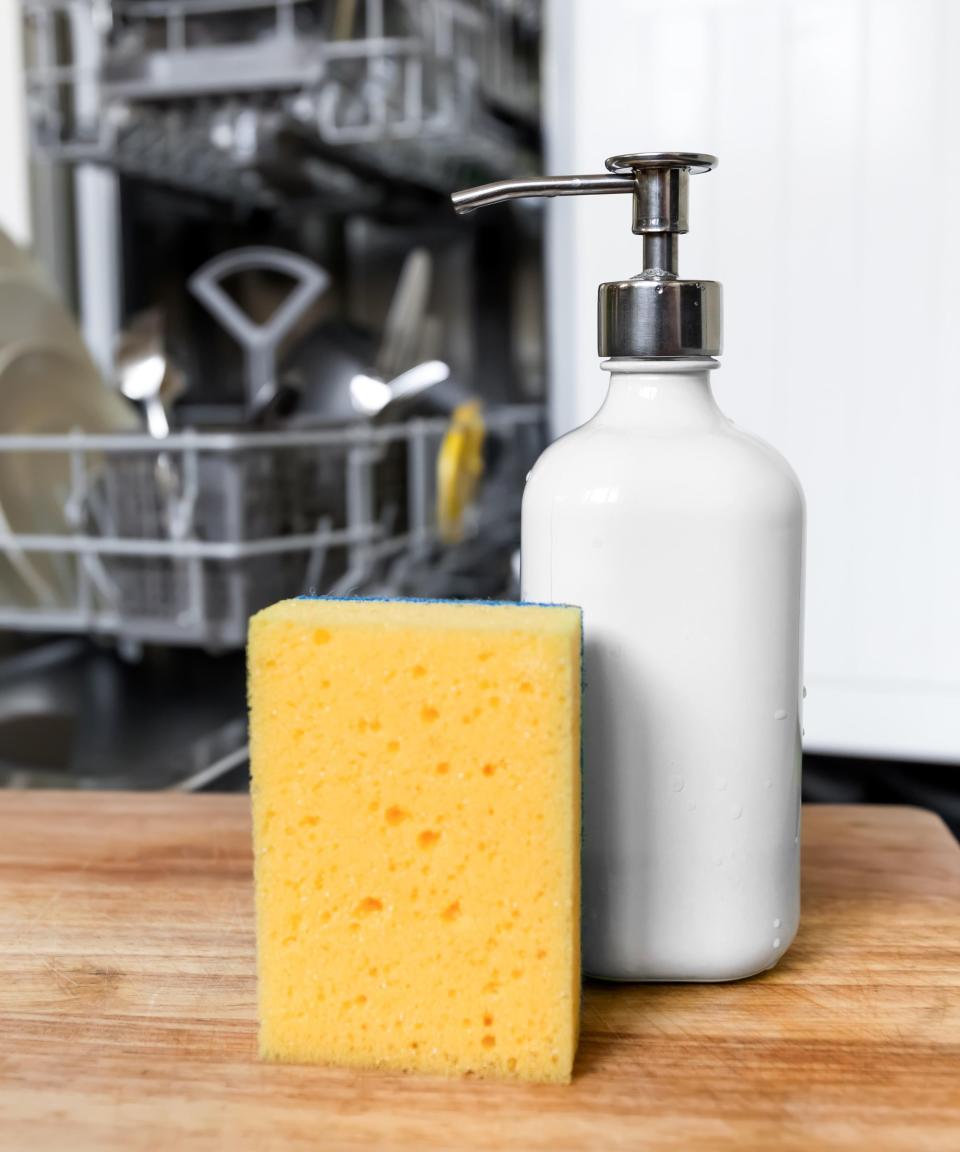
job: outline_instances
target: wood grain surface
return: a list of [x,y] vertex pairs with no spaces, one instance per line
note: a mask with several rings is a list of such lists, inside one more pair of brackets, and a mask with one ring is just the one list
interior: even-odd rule
[[620,1149],[900,1149],[916,1152],[960,1149],[960,848],[936,816],[905,808],[817,808],[805,810],[803,915],[800,936],[778,969],[733,985],[587,986],[580,1051],[571,1087],[535,1087],[259,1064],[256,1058],[251,863],[246,797],[157,794],[0,793],[0,1147],[18,1152],[153,1149]]

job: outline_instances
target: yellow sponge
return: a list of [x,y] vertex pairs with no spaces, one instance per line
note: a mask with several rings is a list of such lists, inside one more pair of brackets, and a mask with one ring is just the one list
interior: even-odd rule
[[257,917],[260,1050],[263,1058],[565,1082],[571,1075],[579,1022],[580,612],[572,608],[466,603],[300,599],[279,603],[252,618],[249,641],[249,681]]

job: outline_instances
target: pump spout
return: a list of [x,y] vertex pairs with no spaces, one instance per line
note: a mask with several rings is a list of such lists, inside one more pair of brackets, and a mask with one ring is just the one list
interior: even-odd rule
[[709,171],[717,165],[716,157],[702,153],[678,152],[648,152],[617,155],[606,160],[607,173],[503,180],[454,193],[451,200],[458,214],[517,198],[629,193],[632,197],[632,232],[643,237],[643,272],[632,279],[601,284],[598,301],[598,347],[601,355],[612,357],[668,358],[711,357],[721,352],[722,301],[720,284],[710,281],[680,279],[678,269],[678,237],[688,231],[688,176]]
[[453,193],[451,199],[458,214],[467,214],[479,208],[489,206],[509,200],[522,198],[621,193],[633,193],[634,181],[631,175],[603,173],[594,175],[522,178],[498,181]]
[[633,199],[632,232],[644,236],[644,270],[674,276],[678,273],[676,236],[687,232],[687,192],[689,175],[709,171],[717,165],[716,157],[708,154],[683,152],[651,153],[624,154],[606,159],[607,173],[586,175],[534,177],[503,180],[453,193],[451,198],[456,212],[465,214],[480,208],[518,198],[630,193]]

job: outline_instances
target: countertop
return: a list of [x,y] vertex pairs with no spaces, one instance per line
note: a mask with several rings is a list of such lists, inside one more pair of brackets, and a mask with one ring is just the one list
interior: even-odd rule
[[20,1152],[132,1149],[545,1149],[825,1149],[960,1149],[960,848],[937,817],[909,808],[814,807],[804,813],[802,928],[793,947],[775,971],[729,985],[587,985],[582,1034],[573,1085],[544,1087],[265,1065],[257,1061],[250,835],[246,796],[133,793],[6,792],[0,799],[0,1146]]

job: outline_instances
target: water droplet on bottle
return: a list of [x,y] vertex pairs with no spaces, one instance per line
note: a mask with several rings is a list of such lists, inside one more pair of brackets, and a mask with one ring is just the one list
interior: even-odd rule
[[802,689],[802,698],[806,699],[807,695],[807,689],[805,685],[804,685]]
[[777,709],[774,713],[774,719],[778,721],[786,719],[788,714],[786,710],[782,709]]
[[696,811],[697,806],[695,802],[690,802],[687,806],[690,812]]
[[734,805],[731,810],[731,818],[734,820],[739,820],[743,813],[743,809],[741,805]]
[[720,777],[717,782],[717,789],[720,791],[726,791],[728,786],[727,778]]
[[773,921],[773,928],[781,928],[781,919],[776,917]]
[[671,788],[673,791],[678,793],[684,790],[685,782],[682,776],[676,775],[671,778]]
[[773,941],[773,945],[772,945],[774,949],[778,949],[781,945],[781,939],[777,936]]
[[768,777],[764,782],[765,788],[769,790],[772,786],[773,781]]

